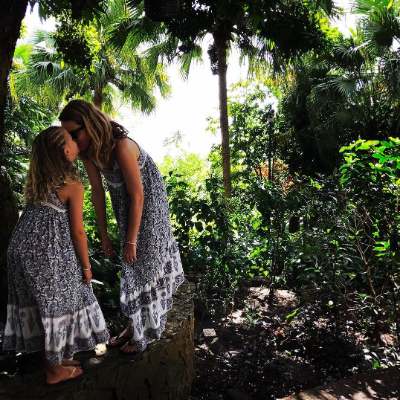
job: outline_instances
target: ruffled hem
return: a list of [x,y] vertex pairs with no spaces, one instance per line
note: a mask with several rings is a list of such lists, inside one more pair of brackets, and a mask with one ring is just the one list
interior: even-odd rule
[[109,335],[103,315],[97,302],[88,306],[71,314],[68,314],[57,317],[40,317],[39,312],[36,306],[20,308],[18,306],[10,304],[7,307],[7,321],[4,333],[3,344],[4,351],[13,351],[26,353],[30,353],[44,350],[46,358],[50,364],[60,364],[63,358],[71,358],[75,352],[93,350],[97,344],[107,342]]
[[181,284],[185,281],[183,270],[181,273],[168,275],[155,279],[153,284],[146,285],[141,293],[134,293],[130,295],[123,293],[121,297],[121,311],[130,319],[133,333],[132,340],[136,345],[139,351],[144,351],[149,343],[160,338],[165,329],[167,318],[167,314],[171,309],[173,305],[173,296],[176,292]]

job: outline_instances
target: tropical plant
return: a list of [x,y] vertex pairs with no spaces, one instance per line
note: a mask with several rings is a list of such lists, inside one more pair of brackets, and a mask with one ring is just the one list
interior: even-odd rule
[[366,40],[366,33],[359,27],[350,38],[337,37],[319,54],[309,53],[293,64],[286,81],[282,80],[279,118],[281,150],[292,171],[299,170],[311,174],[318,172],[331,172],[338,167],[340,161],[339,148],[359,137],[367,139],[384,139],[389,131],[394,135],[398,135],[400,131],[398,78],[398,54],[388,49],[378,57],[374,47]]
[[399,41],[400,37],[400,23],[399,19],[400,13],[400,5],[397,1],[391,0],[354,0],[352,12],[358,15],[360,19],[359,24],[365,36],[366,44],[374,49],[378,53],[384,51],[392,46],[394,41]]
[[[76,96],[85,97],[101,108],[109,112],[113,111],[113,100],[118,96],[133,107],[138,108],[145,112],[150,112],[155,106],[155,97],[153,93],[156,87],[164,97],[169,93],[168,79],[162,66],[150,64],[146,59],[133,50],[128,54],[115,51],[108,42],[107,35],[107,27],[112,26],[118,18],[122,18],[115,1],[111,1],[106,12],[90,23],[80,24],[72,19],[69,14],[63,14],[56,32],[52,33],[44,32],[37,32],[33,40],[34,47],[28,67],[17,75],[17,87],[20,91],[34,93],[39,90],[39,95],[44,92],[46,98],[58,102],[62,99]],[[75,51],[78,46],[83,49],[80,53]]]

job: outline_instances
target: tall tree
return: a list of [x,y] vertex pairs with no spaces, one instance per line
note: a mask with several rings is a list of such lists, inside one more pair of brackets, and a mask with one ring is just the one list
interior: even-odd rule
[[227,73],[227,57],[232,46],[239,48],[243,57],[249,57],[251,67],[256,68],[267,59],[272,60],[277,68],[282,60],[292,57],[313,47],[318,47],[324,36],[318,21],[322,11],[333,12],[332,1],[295,2],[287,0],[278,0],[267,2],[261,0],[250,2],[243,0],[190,0],[185,2],[178,16],[165,21],[161,24],[153,23],[140,12],[142,4],[136,5],[136,11],[120,25],[115,27],[114,34],[115,43],[125,46],[146,38],[155,48],[154,55],[169,60],[179,57],[187,70],[190,65],[191,56],[199,56],[202,41],[209,34],[212,38],[212,43],[208,51],[214,73],[218,75],[219,81],[220,123],[222,144],[224,190],[227,197],[231,196],[229,132],[226,77]]

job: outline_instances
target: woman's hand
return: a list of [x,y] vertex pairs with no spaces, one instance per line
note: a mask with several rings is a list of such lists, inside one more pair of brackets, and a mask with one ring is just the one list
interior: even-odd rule
[[83,268],[83,271],[84,281],[86,284],[90,284],[93,276],[92,277],[92,272],[90,267],[86,268]]
[[124,260],[127,264],[131,264],[137,260],[136,253],[136,243],[132,242],[125,242],[123,253],[123,256]]
[[104,253],[106,257],[111,257],[115,256],[115,252],[113,247],[112,242],[108,236],[108,235],[101,238],[101,244],[102,250]]

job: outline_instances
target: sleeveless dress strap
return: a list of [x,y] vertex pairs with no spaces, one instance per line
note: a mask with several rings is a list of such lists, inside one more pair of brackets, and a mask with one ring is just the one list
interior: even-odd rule
[[53,209],[57,211],[58,212],[62,213],[66,213],[68,211],[64,208],[61,208],[52,203],[46,202],[41,202],[41,205],[52,208]]
[[52,208],[58,212],[62,213],[66,213],[67,211],[66,207],[65,206],[58,197],[55,193],[51,193],[47,202],[41,202],[41,205]]

